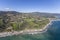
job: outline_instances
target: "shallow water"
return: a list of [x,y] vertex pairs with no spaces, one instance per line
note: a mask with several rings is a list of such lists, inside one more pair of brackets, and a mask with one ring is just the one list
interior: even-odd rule
[[47,31],[47,32],[39,34],[32,34],[34,35],[30,34],[27,34],[23,35],[25,34],[21,35],[23,34],[11,36],[5,37],[0,38],[0,40],[60,40],[60,21],[54,21],[53,20],[52,25],[50,25]]

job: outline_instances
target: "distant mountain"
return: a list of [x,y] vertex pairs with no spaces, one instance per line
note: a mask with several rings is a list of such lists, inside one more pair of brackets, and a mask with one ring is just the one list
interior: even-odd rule
[[33,12],[31,13],[37,15],[42,16],[49,17],[56,16],[54,17],[60,16],[60,13],[52,13],[40,12]]
[[13,11],[0,11],[0,16],[2,16],[8,14],[19,15],[24,15],[31,16],[35,16],[46,17],[53,17],[60,16],[60,14],[56,13],[48,13],[44,12],[46,13],[42,12],[36,12],[26,13]]
[[41,12],[31,12],[35,14],[46,15],[51,15],[60,16],[60,13],[53,13]]

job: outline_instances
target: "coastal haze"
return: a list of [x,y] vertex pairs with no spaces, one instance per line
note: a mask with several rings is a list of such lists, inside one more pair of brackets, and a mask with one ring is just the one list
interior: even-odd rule
[[60,0],[0,0],[0,40],[60,40],[60,34],[59,29],[60,31],[60,24],[59,26],[60,22],[60,7],[59,9],[60,5]]

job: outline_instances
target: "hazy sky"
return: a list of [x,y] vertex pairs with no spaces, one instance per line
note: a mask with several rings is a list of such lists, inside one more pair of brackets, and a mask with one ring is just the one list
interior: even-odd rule
[[0,0],[0,10],[6,11],[9,10],[17,11],[26,12],[35,12],[33,11],[40,12],[55,12],[53,13],[57,12],[55,13],[60,13],[60,0]]

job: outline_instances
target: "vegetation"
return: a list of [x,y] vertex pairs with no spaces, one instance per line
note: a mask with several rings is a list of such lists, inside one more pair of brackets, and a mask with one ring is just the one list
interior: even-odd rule
[[12,11],[14,12],[2,12],[6,14],[1,14],[0,17],[0,32],[7,31],[13,31],[11,30],[16,31],[17,31],[29,29],[42,29],[45,25],[49,23],[49,21],[48,17],[42,16],[41,17],[38,15],[28,14],[24,13],[26,14],[22,13],[20,13],[16,12]]

